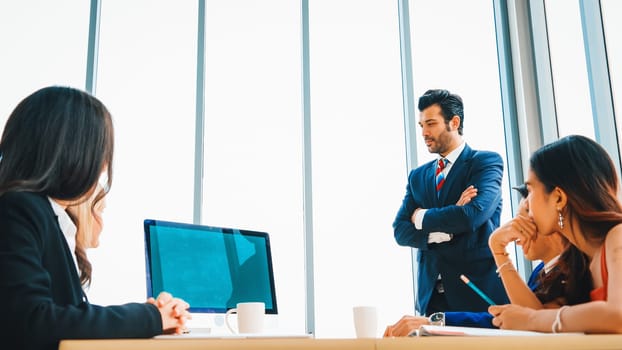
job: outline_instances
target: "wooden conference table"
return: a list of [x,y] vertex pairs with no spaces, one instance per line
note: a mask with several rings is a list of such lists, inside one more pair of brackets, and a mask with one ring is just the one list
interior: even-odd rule
[[205,339],[191,338],[169,339],[126,339],[104,340],[66,340],[61,342],[59,350],[140,350],[144,349],[161,350],[165,349],[186,350],[204,349],[233,350],[287,350],[291,349],[314,350],[318,349],[327,350],[349,350],[353,349],[370,350],[413,350],[420,349],[441,350],[445,349],[486,350],[558,349],[563,350],[586,349],[596,350],[615,349],[622,349],[622,335],[560,335],[558,336],[526,336],[480,337],[423,337],[401,338],[367,339]]

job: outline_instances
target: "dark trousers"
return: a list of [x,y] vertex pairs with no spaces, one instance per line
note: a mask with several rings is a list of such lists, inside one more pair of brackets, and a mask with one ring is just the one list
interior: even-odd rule
[[426,311],[426,316],[430,316],[432,314],[436,312],[443,312],[448,311],[448,305],[443,288],[441,280],[438,280],[434,289],[433,290],[431,298]]

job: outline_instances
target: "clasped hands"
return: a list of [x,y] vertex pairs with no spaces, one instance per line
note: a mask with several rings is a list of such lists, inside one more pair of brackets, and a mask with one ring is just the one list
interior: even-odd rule
[[189,304],[179,298],[175,298],[169,293],[165,292],[161,292],[156,299],[150,297],[147,301],[147,303],[155,305],[160,312],[162,319],[163,334],[179,334],[184,333],[186,321],[192,318],[188,310]]

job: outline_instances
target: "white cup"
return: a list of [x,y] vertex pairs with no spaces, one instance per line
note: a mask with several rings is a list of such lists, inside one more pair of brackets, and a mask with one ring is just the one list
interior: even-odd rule
[[377,311],[375,307],[371,306],[354,306],[353,309],[354,326],[355,328],[357,338],[377,338]]
[[[263,329],[265,310],[265,304],[262,302],[246,302],[242,303],[238,303],[236,308],[233,308],[227,311],[225,315],[225,323],[228,329],[233,333],[261,333]],[[232,313],[237,313],[237,318],[238,330],[236,331],[231,325],[229,320]]]

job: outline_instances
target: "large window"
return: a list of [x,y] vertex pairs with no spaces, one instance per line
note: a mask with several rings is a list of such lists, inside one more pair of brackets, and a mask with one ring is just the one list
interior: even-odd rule
[[[378,336],[385,326],[414,311],[413,278],[411,249],[396,245],[391,225],[402,200],[407,179],[397,1],[380,0],[309,0],[311,145],[312,169],[303,169],[302,124],[301,9],[299,0],[206,0],[205,113],[202,224],[265,231],[270,234],[279,314],[267,326],[300,333],[305,329],[306,295],[314,296],[315,335],[320,338],[354,336],[352,306],[377,305],[379,312]],[[150,0],[119,1],[101,0],[101,21],[96,94],[111,111],[115,125],[114,182],[105,213],[105,227],[99,248],[88,252],[93,264],[93,284],[88,292],[91,301],[102,305],[145,300],[143,219],[192,222],[194,198],[198,1]],[[445,88],[462,96],[465,104],[464,138],[472,148],[499,152],[505,160],[506,154],[492,0],[410,0],[410,14],[414,101],[429,88]],[[89,27],[89,0],[25,0],[0,2],[0,129],[16,103],[37,89],[51,84],[84,88]],[[545,0],[556,108],[560,136],[575,133],[595,137],[578,1]],[[610,72],[615,106],[622,106],[622,69],[614,63],[622,61],[622,4],[619,0],[601,0]],[[315,290],[305,290],[304,239],[303,173],[310,172],[312,182]],[[413,136],[419,165],[436,157],[426,151],[419,126]],[[510,201],[504,199],[502,221],[511,219]],[[509,198],[508,171],[504,172],[503,199]]]
[[[464,102],[464,139],[474,149],[490,150],[498,153],[505,159],[506,155],[503,120],[492,1],[483,0],[472,1],[450,0],[434,1],[414,0],[409,11],[411,15],[413,69],[415,93],[416,99],[429,89],[444,88],[461,96]],[[418,126],[416,135],[419,164],[423,164],[437,156],[428,152]],[[501,222],[511,219],[510,201],[504,200]],[[504,172],[503,199],[508,199],[507,168]],[[418,122],[418,110],[416,116]]]
[[153,1],[147,0],[124,2],[103,0],[101,12],[100,52],[97,96],[108,106],[115,124],[115,149],[114,180],[104,216],[105,228],[102,234],[100,247],[89,252],[94,264],[93,284],[89,294],[92,302],[104,304],[146,300],[143,232],[143,220],[147,218],[176,221],[192,222],[193,192],[197,20],[197,3],[188,1]]
[[60,0],[56,1],[34,0],[0,1],[0,133],[3,128],[6,120],[11,112],[21,100],[33,92],[45,86],[54,85],[70,86],[80,88],[84,88],[85,80],[89,17],[89,2],[78,0]]
[[615,0],[601,0],[601,10],[603,21],[609,67],[610,79],[616,115],[618,132],[618,139],[622,138],[622,63],[622,34],[622,2]]
[[403,198],[406,182],[404,131],[401,90],[399,34],[396,2],[381,0],[315,0],[310,2],[311,139],[312,137],[315,253],[316,334],[320,337],[354,336],[352,307],[358,305],[376,305],[379,310],[379,333],[386,324],[396,322],[402,315],[414,312],[410,250],[395,244],[391,225]]
[[[454,0],[428,1],[414,0],[410,6],[412,37],[413,74],[416,99],[429,89],[444,88],[461,96],[464,102],[464,138],[472,148],[495,151],[505,157],[505,144],[494,23],[492,2],[487,0],[468,1]],[[418,126],[416,135],[419,165],[437,157],[428,152]],[[504,206],[504,213],[509,213],[509,206]],[[416,123],[420,113],[416,110]]]
[[[207,3],[206,33],[205,152],[203,222],[210,225],[242,228],[269,232],[271,240],[277,299],[279,314],[276,321],[279,328],[302,332],[305,328],[305,287],[302,206],[302,141],[300,37],[300,7],[297,1],[214,0]],[[275,326],[272,318],[267,327]]]
[[593,138],[595,137],[586,65],[586,61],[579,5],[579,1],[553,0],[546,0],[545,5],[551,60],[551,64],[555,95],[559,135],[561,137],[571,134],[579,134]]

